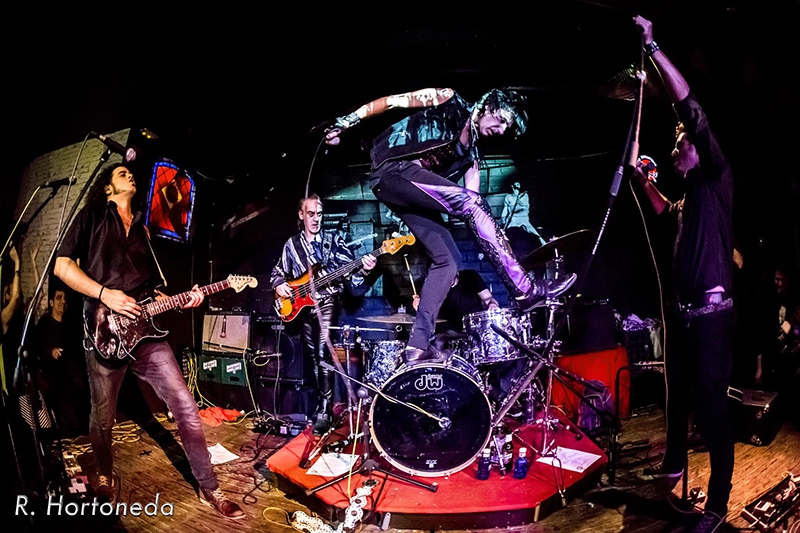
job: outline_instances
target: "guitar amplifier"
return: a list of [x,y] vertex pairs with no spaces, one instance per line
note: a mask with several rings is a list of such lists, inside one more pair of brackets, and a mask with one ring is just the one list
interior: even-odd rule
[[[256,349],[253,353],[254,372],[258,378],[270,382],[279,381],[297,386],[316,385],[312,355],[306,354],[301,337],[288,334],[282,327],[271,320],[267,321],[260,320],[256,322],[254,337]],[[267,318],[280,321],[275,316]]]
[[250,329],[251,317],[249,312],[243,311],[221,311],[205,314],[203,324],[202,351],[220,353],[241,353],[250,348]]
[[780,405],[776,408],[778,393],[729,387],[728,395],[731,400],[731,415],[733,423],[734,436],[737,441],[758,446],[765,446],[770,444],[781,428],[783,420],[780,414]]

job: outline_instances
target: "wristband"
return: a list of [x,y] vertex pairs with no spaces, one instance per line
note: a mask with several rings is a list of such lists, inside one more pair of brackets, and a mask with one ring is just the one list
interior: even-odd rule
[[20,275],[21,273],[21,271],[19,270],[15,270],[14,274],[16,275]]
[[649,43],[648,43],[643,46],[643,50],[646,55],[651,56],[656,52],[660,50],[660,48],[656,41],[655,42],[654,40]]
[[334,126],[343,130],[346,130],[355,125],[359,123],[361,120],[356,111],[345,116],[337,118],[334,124]]
[[98,296],[98,300],[101,300],[102,295],[105,288],[105,286],[101,286],[101,289]]

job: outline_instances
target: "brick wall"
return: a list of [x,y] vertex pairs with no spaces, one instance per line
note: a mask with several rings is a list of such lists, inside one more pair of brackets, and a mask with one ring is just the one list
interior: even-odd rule
[[[68,189],[65,185],[57,191],[53,198],[47,201],[52,189],[40,189],[33,198],[23,217],[23,221],[30,221],[30,225],[18,251],[21,262],[21,285],[26,304],[34,294],[39,277],[42,273],[54,245],[62,215],[66,218],[79,194],[99,162],[105,150],[104,144],[100,140],[92,139],[84,143],[77,143],[43,155],[35,159],[24,171],[21,183],[15,211],[15,220],[19,217],[37,187],[48,181],[72,176],[74,170],[78,182],[69,189],[69,197],[65,209],[64,204]],[[45,281],[34,319],[36,319],[47,310],[47,279]],[[108,135],[124,146],[131,130],[126,129]],[[44,202],[48,202],[32,222],[30,218]],[[119,155],[114,154],[109,158],[109,162],[116,162],[122,160]]]

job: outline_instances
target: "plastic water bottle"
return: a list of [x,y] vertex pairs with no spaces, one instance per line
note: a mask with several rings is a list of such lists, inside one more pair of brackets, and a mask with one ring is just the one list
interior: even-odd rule
[[478,459],[478,467],[476,477],[480,480],[485,480],[489,478],[491,470],[491,451],[488,447],[483,450],[481,455]]
[[529,460],[527,456],[527,450],[524,446],[519,449],[518,459],[517,457],[514,467],[513,473],[513,477],[517,479],[521,479],[525,478],[528,472],[529,466]]

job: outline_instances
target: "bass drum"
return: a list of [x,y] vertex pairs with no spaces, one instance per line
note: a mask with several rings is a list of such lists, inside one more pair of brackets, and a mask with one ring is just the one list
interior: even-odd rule
[[447,362],[403,367],[387,381],[375,397],[370,410],[370,430],[373,442],[382,455],[391,465],[408,474],[426,477],[446,476],[470,465],[488,443],[491,433],[492,408],[480,385],[480,375],[471,364],[456,356]]

